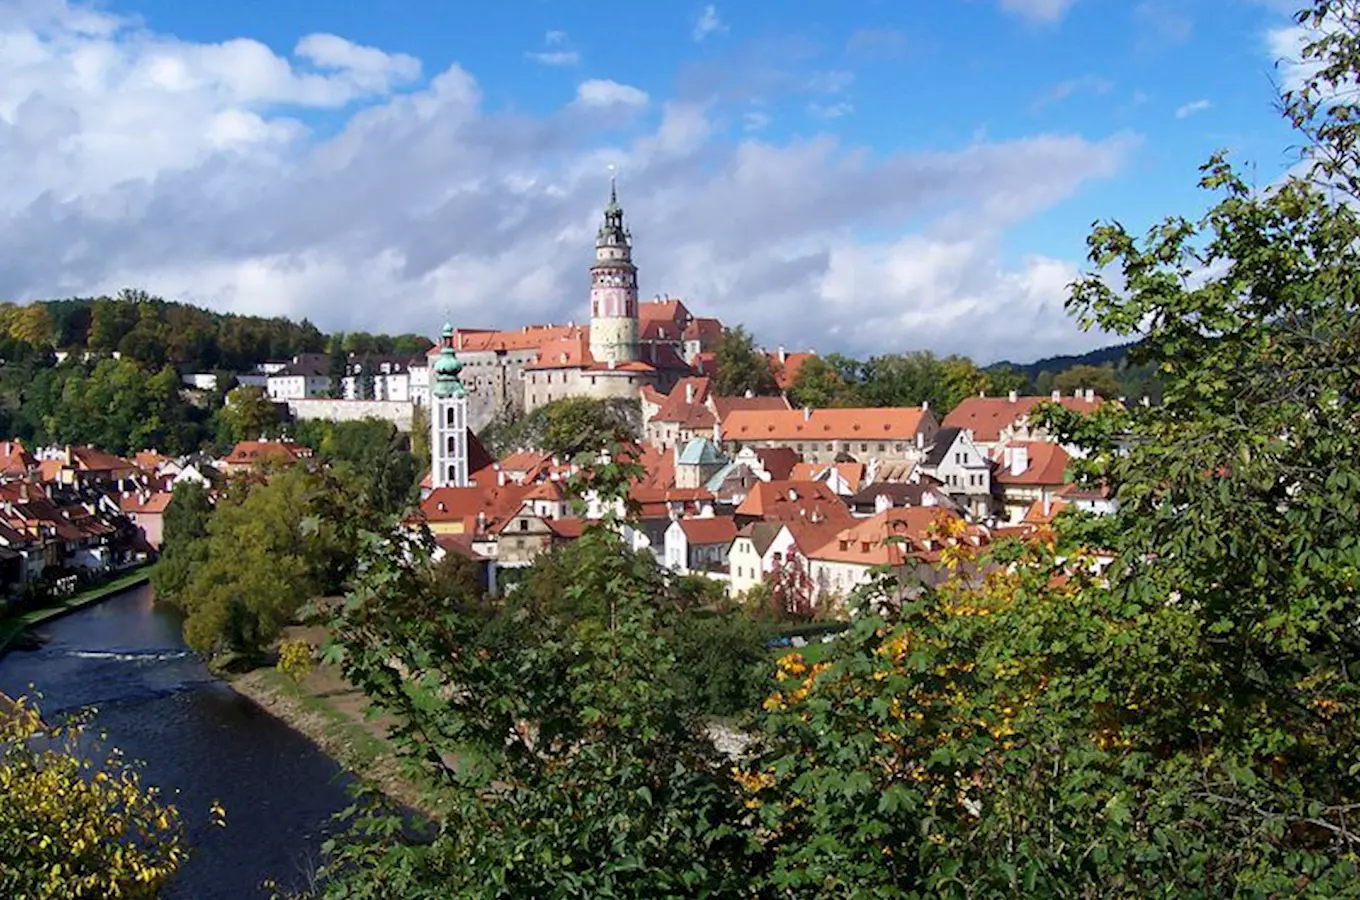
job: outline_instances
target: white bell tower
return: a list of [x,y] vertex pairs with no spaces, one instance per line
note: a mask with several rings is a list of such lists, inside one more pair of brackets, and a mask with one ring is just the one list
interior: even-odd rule
[[434,364],[431,380],[431,488],[454,487],[467,487],[469,483],[468,462],[467,391],[459,377],[463,365],[454,352],[454,332],[451,325],[446,324],[442,332],[441,351]]

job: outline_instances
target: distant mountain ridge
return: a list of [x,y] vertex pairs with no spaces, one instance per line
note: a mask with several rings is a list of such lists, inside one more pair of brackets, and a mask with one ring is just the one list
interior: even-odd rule
[[1030,363],[1017,363],[1007,360],[998,362],[986,368],[995,369],[1006,367],[1022,373],[1033,382],[1043,370],[1056,374],[1079,365],[1103,366],[1109,365],[1118,370],[1127,358],[1129,350],[1138,342],[1128,342],[1094,350],[1081,355],[1063,355],[1044,358]]

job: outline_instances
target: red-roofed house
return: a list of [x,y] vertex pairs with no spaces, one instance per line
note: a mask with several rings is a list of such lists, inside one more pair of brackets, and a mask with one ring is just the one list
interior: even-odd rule
[[753,485],[735,513],[739,524],[743,526],[756,521],[806,521],[816,523],[826,521],[849,521],[852,517],[849,509],[840,497],[823,482],[763,481]]
[[999,487],[1005,520],[1012,523],[1021,522],[1034,502],[1058,497],[1068,485],[1066,473],[1070,459],[1066,451],[1058,444],[1029,441],[1011,441],[993,450],[993,458],[998,467],[992,481]]
[[1049,396],[1020,396],[1014,391],[1006,397],[971,397],[961,401],[945,418],[942,427],[971,431],[972,441],[985,451],[1012,440],[1025,441],[1045,441],[1049,437],[1042,428],[1030,422],[1029,417],[1034,407],[1043,402],[1056,402],[1066,408],[1082,414],[1091,413],[1105,401],[1092,391],[1088,390],[1066,397],[1055,391]]
[[312,455],[312,448],[286,441],[266,441],[244,441],[237,443],[222,461],[224,469],[229,475],[247,472],[266,466],[288,466]]
[[816,355],[813,351],[787,353],[784,348],[780,346],[774,354],[768,354],[777,386],[783,391],[787,391],[793,383],[803,363]]
[[664,565],[670,570],[683,574],[698,572],[727,576],[729,551],[737,532],[735,520],[729,516],[706,517],[678,519],[671,523],[664,536]]
[[786,397],[721,397],[712,393],[710,379],[706,377],[689,377],[680,379],[671,391],[643,420],[647,440],[657,447],[666,448],[682,446],[692,440],[700,438],[714,438],[718,433],[717,425],[734,411],[787,411],[791,408]]
[[172,499],[172,494],[168,492],[122,493],[118,500],[119,508],[141,531],[147,544],[154,549],[159,550],[163,541],[164,516]]
[[25,448],[20,440],[0,441],[0,481],[22,478],[38,469],[38,461]]
[[841,602],[854,589],[871,581],[875,568],[886,566],[902,575],[918,573],[938,562],[940,550],[953,540],[964,540],[976,546],[985,540],[985,531],[970,526],[959,539],[947,538],[938,532],[938,524],[957,518],[957,514],[942,508],[909,507],[892,509],[866,520],[860,520],[840,531],[820,547],[807,553],[812,579],[817,588],[818,604]]
[[743,447],[781,447],[791,449],[806,461],[827,463],[836,461],[837,456],[847,454],[858,460],[919,460],[939,428],[934,417],[926,407],[868,408],[780,410],[736,410],[721,422],[721,438],[733,453]]

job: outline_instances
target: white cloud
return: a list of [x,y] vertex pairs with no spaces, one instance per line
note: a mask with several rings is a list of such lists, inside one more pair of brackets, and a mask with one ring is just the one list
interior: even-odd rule
[[567,34],[564,30],[548,30],[544,36],[544,42],[546,46],[554,46],[559,45],[565,41]]
[[1179,106],[1175,112],[1176,119],[1184,119],[1211,108],[1213,104],[1209,99],[1199,99]]
[[814,116],[825,119],[835,119],[840,118],[853,112],[853,105],[847,101],[838,101],[840,102],[826,103],[814,102],[809,104],[808,110]]
[[1031,109],[1035,111],[1062,101],[1076,94],[1085,93],[1106,94],[1115,86],[1109,80],[1093,75],[1085,75],[1080,77],[1059,82],[1039,95],[1031,104]]
[[[936,152],[873,153],[825,135],[794,140],[730,139],[722,106],[658,98],[656,105],[637,87],[602,80],[581,82],[574,101],[544,117],[487,111],[474,76],[456,65],[412,86],[413,60],[329,36],[305,38],[287,58],[250,39],[203,45],[153,33],[108,14],[48,3],[0,12],[0,171],[23,174],[0,181],[0,295],[17,300],[111,292],[128,285],[221,309],[310,317],[326,330],[430,330],[448,309],[460,326],[503,326],[585,319],[588,265],[609,163],[622,172],[621,193],[636,240],[643,292],[683,296],[695,311],[750,326],[764,342],[863,353],[921,348],[1018,359],[1097,346],[1104,338],[1080,333],[1062,310],[1073,263],[1041,256],[1008,263],[1002,244],[1009,231],[1123,166],[1137,139],[1041,135]],[[637,120],[626,139],[599,123],[653,105],[656,121]],[[332,108],[333,135],[312,134],[298,107]]]
[[1000,0],[1000,7],[1007,12],[1032,22],[1045,23],[1053,23],[1061,20],[1071,6],[1073,6],[1076,0]]
[[703,9],[696,20],[691,33],[693,40],[697,42],[702,42],[709,36],[716,33],[724,33],[728,30],[727,25],[720,19],[715,4],[708,4]]
[[526,53],[526,57],[543,65],[564,67],[577,65],[580,61],[580,54],[576,51],[546,51]]
[[645,92],[635,87],[606,79],[590,79],[579,84],[577,88],[576,99],[579,104],[593,107],[621,106],[638,107],[646,105],[649,98]]

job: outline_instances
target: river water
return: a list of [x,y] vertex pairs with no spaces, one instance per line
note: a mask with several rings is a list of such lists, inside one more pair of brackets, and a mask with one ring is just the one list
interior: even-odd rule
[[[38,628],[48,642],[36,651],[12,651],[0,659],[0,691],[16,697],[37,690],[45,717],[96,706],[95,726],[130,758],[145,761],[144,779],[171,794],[185,821],[192,854],[167,892],[167,897],[234,900],[269,895],[258,887],[268,877],[284,885],[301,885],[317,863],[321,843],[334,829],[331,816],[348,805],[347,780],[337,765],[297,733],[215,679],[182,641],[180,614],[155,602],[151,587],[142,586]],[[211,826],[207,809],[215,799],[226,808],[227,828]]]

